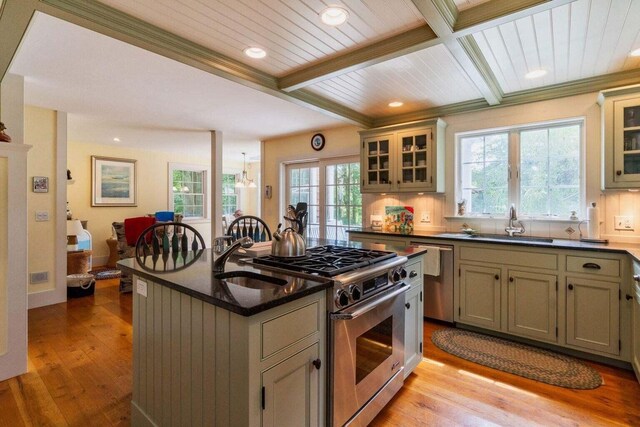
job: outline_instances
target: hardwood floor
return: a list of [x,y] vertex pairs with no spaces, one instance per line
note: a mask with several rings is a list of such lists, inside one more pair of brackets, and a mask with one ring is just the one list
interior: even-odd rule
[[439,426],[478,425],[525,426],[532,425],[561,426],[640,426],[640,385],[632,372],[590,362],[585,362],[600,372],[605,384],[594,390],[573,390],[549,385],[479,365],[446,353],[431,343],[431,332],[444,326],[437,323],[426,321],[424,335],[424,352],[425,358],[405,382],[404,387],[375,419],[371,426]]
[[[132,328],[131,323],[131,294],[119,295],[116,280],[99,281],[95,296],[71,300],[67,303],[29,310],[29,373],[0,383],[0,426],[126,426],[130,424]],[[632,372],[591,363],[603,376],[605,384],[597,389],[588,391],[569,390],[540,383],[471,363],[441,351],[430,342],[431,333],[442,325],[425,321],[425,353],[427,357],[407,380],[404,387],[374,421],[372,426],[422,426],[493,425],[516,426],[530,425],[585,426],[640,425],[640,387]]]

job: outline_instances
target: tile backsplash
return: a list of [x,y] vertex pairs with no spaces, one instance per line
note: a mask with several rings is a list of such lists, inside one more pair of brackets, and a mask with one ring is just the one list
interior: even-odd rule
[[[371,214],[385,215],[385,206],[413,206],[415,211],[414,227],[416,230],[457,232],[466,224],[482,233],[495,233],[502,234],[508,223],[507,215],[501,218],[459,217],[454,216],[455,206],[448,202],[445,194],[431,194],[419,195],[415,194],[390,194],[385,196],[377,194],[363,194],[363,203],[364,225],[368,227]],[[618,191],[600,192],[599,200],[594,200],[599,206],[601,238],[619,242],[640,243],[640,192]],[[578,240],[580,236],[580,230],[585,238],[587,233],[587,223],[581,223],[586,214],[586,205],[583,213],[578,213],[580,220],[559,219],[547,220],[536,220],[521,218],[526,230],[524,235]],[[634,230],[615,230],[614,223],[614,217],[619,215],[633,216]],[[429,222],[421,221],[425,212],[429,218]]]

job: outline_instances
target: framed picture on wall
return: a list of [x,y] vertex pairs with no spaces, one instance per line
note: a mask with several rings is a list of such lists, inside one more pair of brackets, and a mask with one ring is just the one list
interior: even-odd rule
[[32,186],[32,191],[36,193],[47,193],[49,190],[49,182],[48,177],[40,176],[35,176],[33,177]]
[[136,160],[96,156],[92,156],[92,206],[137,206]]

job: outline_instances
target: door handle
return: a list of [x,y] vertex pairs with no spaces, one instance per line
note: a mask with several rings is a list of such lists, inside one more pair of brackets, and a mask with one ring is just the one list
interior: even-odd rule
[[352,306],[353,311],[348,311],[332,313],[329,316],[331,320],[353,320],[363,315],[372,310],[384,302],[394,298],[403,293],[410,288],[410,285],[404,284],[399,288],[394,290],[386,294],[365,301],[366,303],[359,307],[355,308],[357,305]]

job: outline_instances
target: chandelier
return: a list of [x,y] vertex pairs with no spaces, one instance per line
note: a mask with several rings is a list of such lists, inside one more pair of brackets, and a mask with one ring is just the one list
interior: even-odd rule
[[242,152],[243,158],[243,169],[241,177],[241,179],[236,181],[235,186],[235,188],[256,188],[257,186],[253,180],[248,179],[247,175],[246,166],[246,153]]

